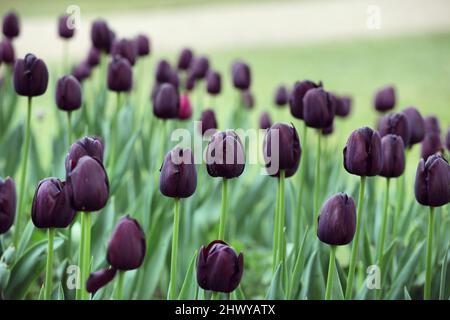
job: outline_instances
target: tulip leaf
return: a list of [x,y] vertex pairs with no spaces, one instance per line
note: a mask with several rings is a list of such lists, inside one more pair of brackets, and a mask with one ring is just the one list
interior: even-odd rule
[[[24,127],[23,123],[21,123],[13,129],[9,131],[2,141],[0,146],[0,150],[16,150],[18,146],[22,146],[23,142],[24,131]],[[4,158],[0,161],[2,171],[0,176],[14,176],[19,165],[21,161],[21,152],[8,152],[8,156]],[[5,161],[4,163],[1,161]]]
[[124,148],[121,151],[117,162],[112,175],[112,179],[110,180],[111,184],[111,192],[110,190],[111,196],[115,194],[119,186],[122,181],[124,175],[127,168],[128,162],[132,154],[132,150],[135,142],[139,134],[139,130],[138,132],[134,133],[132,137],[128,141]]
[[301,293],[301,297],[312,300],[318,299],[322,299],[325,295],[325,282],[323,270],[321,264],[318,249],[311,254],[311,255],[303,274],[303,283]]
[[445,254],[442,263],[440,281],[439,300],[445,300],[446,282],[446,278],[448,263],[448,257],[449,247],[447,247],[445,251]]
[[34,225],[31,220],[29,221],[28,221],[27,225],[24,230],[21,237],[18,247],[17,253],[17,257],[20,257],[26,249],[31,238],[35,229]]
[[406,286],[404,286],[404,299],[407,300],[412,300],[411,296],[410,295]]
[[300,289],[300,281],[304,265],[304,253],[305,243],[309,231],[309,227],[306,228],[306,229],[298,251],[297,257],[295,261],[294,267],[290,278],[290,283],[289,290],[287,298],[290,299],[295,299],[296,296]]
[[182,300],[191,299],[195,296],[195,292],[198,286],[196,280],[195,272],[196,272],[195,268],[197,257],[198,252],[196,250],[190,262],[180,293],[179,292],[178,300]]
[[266,299],[271,300],[280,300],[285,299],[285,295],[283,291],[282,276],[283,270],[283,266],[281,262],[277,267],[274,275],[272,279],[271,284],[266,296]]

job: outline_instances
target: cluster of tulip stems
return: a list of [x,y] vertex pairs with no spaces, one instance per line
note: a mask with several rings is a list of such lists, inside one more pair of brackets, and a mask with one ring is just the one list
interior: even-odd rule
[[[397,198],[392,233],[396,232],[396,223],[402,204],[407,153],[416,144],[421,143],[422,148],[415,181],[415,197],[420,204],[429,208],[424,298],[431,298],[431,267],[433,243],[434,209],[450,202],[450,167],[445,158],[438,118],[431,116],[423,118],[416,108],[408,107],[401,112],[389,113],[396,105],[395,88],[388,86],[377,91],[374,98],[374,108],[381,113],[377,130],[365,127],[352,131],[343,151],[343,166],[347,172],[360,177],[359,194],[357,201],[344,192],[331,196],[320,208],[322,138],[333,132],[336,117],[346,118],[351,112],[351,97],[337,95],[325,89],[323,83],[305,80],[296,82],[291,90],[284,86],[277,87],[273,103],[279,106],[289,105],[292,116],[303,124],[301,137],[293,124],[277,123],[273,124],[268,113],[261,113],[260,128],[265,132],[261,146],[267,173],[278,180],[275,204],[273,239],[272,273],[279,276],[283,288],[290,298],[293,288],[288,279],[285,189],[286,179],[292,177],[299,170],[298,209],[301,205],[305,188],[305,161],[300,160],[307,152],[306,135],[315,134],[316,144],[312,213],[315,233],[320,241],[331,247],[324,299],[331,299],[335,272],[336,247],[352,243],[345,295],[346,300],[354,298],[355,289],[354,282],[361,231],[367,177],[380,176],[386,181],[379,239],[376,245],[376,262],[384,274],[389,267],[385,260],[385,242],[389,209],[389,192],[393,178],[397,181]],[[110,197],[110,181],[107,174],[118,167],[118,115],[124,99],[129,99],[133,86],[133,65],[150,54],[150,41],[144,34],[132,39],[117,39],[105,20],[96,20],[91,27],[92,46],[86,59],[74,67],[71,73],[60,77],[56,83],[55,104],[67,117],[67,155],[65,161],[65,180],[49,177],[41,180],[36,188],[31,209],[31,220],[36,228],[46,230],[48,239],[45,278],[42,289],[44,299],[52,299],[54,290],[53,279],[55,231],[62,229],[67,243],[65,252],[71,260],[72,237],[71,232],[75,221],[79,220],[81,227],[78,262],[80,286],[76,293],[76,299],[88,299],[116,277],[115,299],[122,299],[125,272],[137,269],[144,263],[148,245],[144,231],[137,220],[126,214],[117,222],[106,251],[107,268],[92,271],[91,241],[92,215],[105,207]],[[180,293],[176,285],[181,200],[193,196],[197,188],[197,171],[192,150],[178,146],[166,152],[167,125],[171,119],[188,120],[194,115],[189,95],[194,88],[202,88],[203,81],[210,98],[219,95],[222,87],[221,74],[212,69],[208,57],[194,55],[190,49],[182,49],[175,68],[167,60],[160,60],[155,69],[155,80],[150,96],[154,118],[159,120],[160,148],[157,165],[162,164],[159,172],[149,172],[162,195],[173,199],[173,224],[168,299],[177,299]],[[209,176],[221,179],[221,204],[217,238],[199,249],[196,262],[197,286],[211,292],[211,299],[218,299],[238,288],[244,271],[244,256],[227,244],[227,228],[229,180],[237,178],[245,171],[246,150],[236,130],[218,130],[218,120],[212,108],[201,111],[199,134],[210,139],[206,151],[206,169]],[[0,234],[7,234],[14,224],[12,242],[17,247],[22,232],[26,205],[27,171],[30,146],[30,122],[33,98],[45,94],[49,78],[46,63],[31,53],[22,58],[14,59],[12,40],[19,35],[19,21],[15,12],[4,16],[3,27],[4,38],[0,45],[1,62],[8,65],[4,83],[12,82],[16,94],[27,98],[28,104],[22,154],[16,216],[16,187],[12,178],[0,179]],[[83,83],[97,66],[101,67],[99,83],[117,94],[117,106],[112,115],[107,140],[92,135],[75,141],[72,114],[83,107]],[[230,108],[230,115],[236,129],[245,121],[238,110],[243,107],[252,108],[255,102],[251,90],[251,70],[247,63],[237,60],[231,67],[231,76],[237,97],[235,109]],[[67,42],[75,33],[68,25],[68,16],[62,16],[58,22],[58,34]],[[300,208],[291,226],[300,234]],[[68,58],[65,50],[63,70],[68,72]],[[450,129],[447,134],[446,147],[450,147]],[[275,156],[279,160],[274,169],[271,163]],[[104,156],[105,147],[108,152],[108,162]]]

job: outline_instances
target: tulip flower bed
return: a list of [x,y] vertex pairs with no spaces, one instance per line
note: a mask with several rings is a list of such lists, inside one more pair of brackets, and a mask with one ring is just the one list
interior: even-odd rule
[[[450,233],[449,205],[450,198],[449,133],[450,116],[444,66],[449,64],[449,35],[284,49],[251,49],[207,54],[186,48],[175,55],[152,52],[152,42],[144,35],[118,39],[112,30],[114,23],[97,20],[91,28],[92,47],[84,58],[62,56],[60,61],[45,61],[32,54],[14,58],[14,39],[21,33],[13,15],[4,17],[4,39],[1,43],[0,132],[0,189],[0,299],[118,299],[449,299],[450,293],[449,257]],[[59,35],[69,45],[73,34],[62,17],[58,22]],[[189,140],[179,145],[180,132],[189,134]],[[253,141],[244,134],[261,129]]]

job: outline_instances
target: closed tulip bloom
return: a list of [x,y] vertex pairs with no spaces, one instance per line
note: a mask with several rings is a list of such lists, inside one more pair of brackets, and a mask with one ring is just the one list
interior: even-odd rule
[[450,126],[447,131],[446,138],[446,147],[449,152],[450,152]]
[[424,140],[422,141],[421,150],[421,158],[425,159],[425,160],[432,155],[443,152],[443,148],[441,139],[440,134],[436,133],[427,133],[425,136]]
[[113,280],[116,274],[117,270],[117,269],[113,268],[109,268],[107,269],[103,269],[99,271],[93,272],[88,277],[86,285],[86,289],[88,292],[93,294]]
[[377,111],[384,112],[388,111],[394,108],[396,103],[395,87],[391,86],[387,86],[382,88],[375,93],[374,100],[374,106]]
[[441,130],[439,121],[437,117],[435,116],[428,116],[424,118],[425,130],[425,134],[427,134],[436,133],[440,135],[441,134]]
[[425,124],[424,120],[419,112],[416,108],[412,107],[408,107],[401,112],[406,116],[409,124],[410,132],[409,147],[420,142],[424,139],[425,133]]
[[334,131],[334,123],[333,123],[329,126],[321,129],[321,134],[325,136],[331,135]]
[[376,176],[382,171],[383,161],[381,149],[381,139],[379,133],[367,127],[363,127],[352,132],[343,151],[344,157],[344,166],[347,172],[360,176]]
[[184,95],[180,95],[180,105],[178,117],[179,119],[184,120],[190,119],[192,116],[192,112],[193,112],[189,97],[187,94],[182,94]]
[[405,169],[405,149],[403,141],[400,136],[392,134],[388,134],[381,139],[381,149],[383,156],[383,165],[381,170],[380,175],[387,178],[394,178],[398,177],[402,175]]
[[6,64],[13,64],[15,60],[15,55],[14,48],[11,41],[9,39],[5,38],[0,43],[0,63],[3,62]]
[[67,175],[67,183],[70,191],[72,207],[78,211],[97,211],[102,209],[107,203],[109,195],[109,183],[107,175],[102,163],[98,159],[87,156],[82,156],[75,164],[75,165]]
[[318,219],[317,237],[323,242],[330,245],[346,245],[352,241],[356,230],[356,209],[354,200],[345,193],[338,193],[327,200],[321,209]]
[[80,83],[90,77],[91,73],[91,68],[89,64],[85,61],[83,61],[75,66],[73,69],[72,74]]
[[211,133],[211,132],[216,130],[218,126],[217,123],[214,111],[212,109],[208,109],[204,111],[203,111],[201,115],[200,122],[200,126],[199,128],[202,135],[204,135],[207,133]]
[[73,37],[75,29],[75,25],[71,25],[70,19],[70,16],[66,15],[64,15],[58,18],[58,33],[61,38],[65,39],[69,39]]
[[335,104],[330,94],[321,88],[315,88],[308,91],[305,95],[303,101],[303,114],[304,120],[307,126],[314,128],[325,128],[330,126],[333,122],[335,111]]
[[137,51],[135,43],[131,40],[127,39],[122,39],[114,42],[111,49],[111,53],[113,56],[118,55],[127,60],[133,66],[135,63],[136,59]]
[[105,52],[109,53],[111,48],[112,42],[114,37],[106,22],[106,21],[100,19],[93,22],[91,29],[91,38],[93,46],[99,50]]
[[221,76],[218,72],[211,70],[209,70],[207,74],[207,80],[206,78],[207,86],[207,92],[212,95],[215,95],[220,94],[221,90]]
[[166,83],[170,82],[172,76],[171,67],[169,63],[165,60],[163,59],[158,62],[158,63],[156,67],[155,76],[156,81],[159,83]]
[[190,91],[194,89],[196,82],[196,80],[192,73],[189,73],[186,79],[185,84],[185,89],[188,91]]
[[100,61],[100,51],[94,47],[91,47],[89,51],[88,56],[86,60],[87,64],[91,67],[95,67],[95,66],[99,65]]
[[65,228],[71,224],[77,212],[71,207],[70,196],[66,183],[56,178],[47,178],[41,181],[40,181],[36,190],[33,200],[31,216],[34,225],[38,228]]
[[179,113],[180,104],[178,91],[177,91],[176,87],[169,83],[163,83],[157,90],[154,101],[153,106],[153,112],[156,117],[164,119],[168,119],[177,118]]
[[391,113],[391,114],[384,116],[379,123],[378,128],[381,137],[382,137],[388,134],[393,134],[397,135],[401,137],[405,146],[409,144],[410,137],[411,135],[411,131],[408,120],[405,114],[401,113]]
[[180,53],[178,60],[177,67],[180,70],[188,70],[191,65],[191,63],[193,59],[193,53],[191,49],[187,48],[183,48],[181,52]]
[[253,95],[251,91],[249,90],[245,90],[247,91],[242,91],[241,95],[244,107],[248,108],[246,109],[251,109],[253,108],[255,104],[255,100]]
[[16,13],[14,12],[8,12],[3,18],[3,33],[5,37],[10,39],[14,38],[18,36],[20,32],[20,24],[19,19]]
[[418,202],[422,205],[436,207],[443,206],[450,202],[450,166],[446,160],[439,155],[432,155],[427,160],[421,159],[417,168],[415,184],[415,195]]
[[194,59],[192,63],[191,70],[193,74],[193,76],[197,79],[204,79],[209,69],[209,62],[208,58],[204,56],[200,56],[200,57]]
[[0,178],[0,234],[4,234],[10,229],[14,222],[16,211],[16,191],[15,184],[12,178],[8,177],[4,180]]
[[281,85],[275,90],[274,101],[275,105],[280,106],[285,106],[288,102],[289,98],[289,94],[288,90],[285,85]]
[[69,76],[64,76],[57,81],[56,90],[56,103],[59,109],[66,111],[71,111],[81,108],[82,96],[81,86],[78,80],[72,75],[67,75]]
[[180,82],[178,74],[175,70],[171,69],[169,83],[170,83],[175,87],[177,88],[178,91],[179,86],[179,82]]
[[338,97],[338,103],[337,103],[335,112],[336,116],[342,117],[346,117],[350,114],[352,101],[351,97],[348,96]]
[[146,56],[150,54],[150,41],[148,37],[145,35],[141,34],[136,37],[135,42],[137,51],[137,55],[141,57]]
[[146,244],[145,235],[138,222],[138,221],[132,218],[127,215],[127,216],[121,218],[116,226],[111,239],[108,245],[107,258],[108,263],[114,268],[123,271],[138,269],[143,263],[146,252]]
[[103,141],[100,138],[87,136],[77,141],[71,145],[69,152],[66,157],[65,162],[66,171],[67,175],[72,169],[74,169],[78,162],[82,157],[87,156],[94,158],[103,163],[104,147]]
[[260,117],[259,121],[260,125],[260,129],[264,129],[262,130],[268,129],[272,126],[272,122],[269,113],[265,112],[263,112]]
[[131,65],[128,60],[119,56],[114,56],[114,57],[108,66],[108,75],[107,77],[108,87],[111,91],[120,92],[127,92],[131,91],[133,78],[132,73],[132,69]]
[[304,108],[303,99],[306,93],[310,90],[316,88],[321,87],[322,83],[316,84],[314,82],[307,80],[303,80],[305,81],[296,82],[292,91],[290,95],[289,101],[291,113],[294,117],[299,119],[303,119],[303,110]]
[[228,293],[234,291],[239,285],[242,277],[244,266],[244,258],[241,252],[238,257],[235,251],[224,242],[220,240],[214,240],[207,247],[201,246],[197,260],[197,280],[198,284],[202,289],[211,291]]
[[251,82],[251,76],[250,67],[245,63],[238,61],[233,64],[232,69],[232,78],[234,87],[240,90],[248,90],[250,86]]
[[160,171],[160,182],[159,187],[162,194],[168,197],[177,198],[187,198],[194,194],[197,184],[197,174],[192,153],[190,149],[182,149],[177,147],[166,155]]
[[14,85],[16,93],[20,95],[30,97],[39,96],[45,93],[48,83],[48,71],[46,66],[44,62],[36,57],[32,54],[27,54],[24,59],[20,59],[16,60],[14,67]]

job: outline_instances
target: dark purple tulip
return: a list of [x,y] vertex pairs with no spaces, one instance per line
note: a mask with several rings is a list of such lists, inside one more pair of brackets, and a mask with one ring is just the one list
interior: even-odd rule
[[159,187],[162,194],[168,197],[177,198],[187,198],[194,194],[197,184],[197,174],[193,155],[190,149],[182,149],[177,147],[166,155],[160,171],[160,180]]
[[224,242],[220,240],[215,240],[206,247],[201,246],[197,260],[197,280],[198,284],[202,289],[211,291],[228,293],[233,291],[238,287],[243,274],[244,264],[244,258],[241,252],[238,257],[235,251]]
[[321,88],[316,88],[314,89],[308,90],[304,97],[303,102],[303,114],[304,120],[307,126],[314,128],[325,128],[330,126],[333,122],[335,111],[335,104],[330,94]]
[[111,61],[108,66],[108,75],[107,77],[108,87],[111,91],[120,92],[129,92],[132,87],[133,78],[132,73],[132,69],[131,65],[128,60],[119,56],[115,56]]
[[71,111],[81,108],[82,96],[81,86],[78,80],[72,75],[67,75],[69,76],[64,76],[57,81],[56,90],[56,103],[59,109],[66,111]]
[[77,212],[71,207],[69,190],[68,189],[66,183],[56,178],[47,178],[41,181],[40,181],[36,190],[33,200],[31,216],[34,225],[38,228],[65,228],[71,224]]
[[59,17],[58,22],[58,33],[61,38],[65,39],[69,39],[73,37],[75,30],[75,26],[70,24],[70,17],[71,16],[65,15]]
[[87,156],[83,156],[76,162],[74,166],[67,175],[67,184],[70,190],[72,207],[78,211],[97,211],[102,209],[107,203],[109,195],[109,183],[107,174],[102,164],[98,159]]
[[316,84],[314,82],[307,80],[303,80],[305,81],[296,82],[292,91],[290,95],[289,101],[291,113],[294,117],[299,119],[303,119],[303,112],[304,108],[303,99],[306,93],[310,90],[316,88],[321,87],[322,83]]
[[75,66],[73,69],[72,74],[80,83],[90,77],[91,73],[91,68],[89,64],[85,61],[83,61]]
[[5,38],[0,43],[0,63],[3,62],[6,64],[13,64],[15,60],[15,55],[14,48],[11,41],[9,39]]
[[191,118],[192,116],[192,112],[193,112],[189,97],[187,94],[184,94],[180,96],[180,107],[178,117],[181,120],[186,120]]
[[215,95],[220,94],[221,90],[221,76],[218,72],[211,70],[209,70],[207,74],[207,80],[206,78],[207,88],[207,92],[212,95]]
[[209,175],[213,177],[220,177],[228,179],[238,177],[243,173],[245,166],[245,151],[239,136],[232,130],[221,132],[216,132],[211,138],[206,151],[206,166]]
[[405,115],[407,119],[409,124],[410,132],[409,146],[411,146],[420,142],[423,141],[425,134],[425,123],[421,115],[417,109],[413,107],[408,107],[402,111],[404,115]]
[[427,133],[425,136],[424,140],[422,141],[421,150],[421,158],[425,159],[425,160],[432,155],[443,152],[443,148],[441,139],[440,134],[436,133]]
[[92,272],[89,276],[87,280],[86,287],[86,289],[88,292],[93,294],[113,280],[116,274],[117,270],[114,268],[109,268],[107,269],[103,269],[99,271],[95,272]]
[[299,138],[295,126],[282,123],[275,123],[267,132],[263,144],[263,152],[267,170],[270,176],[279,176],[279,170],[285,170],[285,177],[289,177],[295,174],[299,165],[301,157],[301,147]]
[[447,131],[446,137],[445,141],[447,150],[450,152],[450,126]]
[[69,152],[66,157],[65,162],[66,171],[67,175],[72,169],[74,169],[78,162],[82,157],[87,156],[94,158],[103,163],[104,146],[103,142],[99,138],[95,137],[86,136],[71,145]]
[[156,81],[159,83],[166,83],[171,82],[172,73],[172,69],[170,65],[166,60],[162,59],[158,63],[156,67],[155,76]]
[[321,134],[325,136],[331,135],[334,131],[334,123],[333,123],[329,126],[321,129]]
[[138,221],[132,218],[127,215],[121,218],[116,226],[111,239],[108,245],[107,256],[107,261],[115,269],[124,271],[137,269],[142,265],[146,252],[146,244],[145,235],[138,222]]
[[90,67],[94,67],[98,65],[99,65],[101,56],[100,53],[100,51],[94,47],[91,47],[88,54],[86,61]]
[[32,54],[27,54],[24,59],[17,59],[14,66],[14,85],[16,93],[20,95],[30,97],[39,96],[45,93],[48,83],[48,71],[46,66],[44,62],[36,57]]
[[138,56],[142,57],[150,54],[150,41],[148,37],[145,35],[141,34],[136,37],[135,42]]
[[275,105],[280,106],[280,107],[285,106],[288,102],[289,98],[289,94],[288,90],[285,85],[281,85],[275,90],[274,101]]
[[179,101],[179,95],[177,90],[175,86],[170,83],[162,83],[157,90],[154,101],[153,106],[153,112],[156,117],[164,119],[170,119],[177,118],[178,116],[180,106]]
[[4,234],[10,229],[14,222],[16,210],[16,191],[15,184],[13,178],[8,177],[4,180],[0,178],[0,234]]
[[437,117],[433,116],[428,116],[424,118],[425,130],[425,135],[432,133],[436,133],[440,135],[441,134],[441,130],[439,121]]
[[268,129],[272,126],[272,122],[269,113],[265,112],[263,112],[260,117],[259,121],[260,125],[260,129],[264,129],[262,130]]
[[14,38],[18,36],[20,32],[20,24],[19,19],[16,13],[11,11],[10,10],[3,18],[3,33],[5,37],[10,39]]
[[251,91],[250,90],[246,90],[241,92],[241,96],[244,107],[248,108],[246,109],[251,109],[253,108],[255,104],[255,100],[253,95]]
[[422,205],[436,207],[443,206],[450,202],[450,166],[446,160],[439,155],[432,155],[427,160],[421,159],[417,168],[415,184],[415,195],[418,202]]
[[356,230],[356,209],[354,200],[345,193],[338,193],[327,200],[321,209],[318,219],[317,237],[323,242],[330,245],[346,245],[352,241]]
[[91,38],[93,46],[99,50],[105,52],[109,53],[110,51],[114,36],[112,32],[109,28],[105,20],[97,19],[99,20],[94,21],[91,28]]
[[348,96],[338,97],[338,101],[337,103],[335,112],[336,116],[342,117],[346,117],[350,114],[352,101],[351,97]]
[[251,84],[251,74],[250,67],[245,63],[238,61],[232,64],[232,78],[234,87],[240,90],[248,90]]
[[184,48],[180,53],[178,60],[177,67],[180,70],[187,70],[190,68],[193,58],[193,54],[192,50],[188,48]]
[[190,91],[194,89],[196,82],[196,80],[192,73],[190,72],[187,77],[185,83],[185,89],[188,91]]
[[383,164],[383,159],[381,149],[381,139],[379,133],[367,127],[363,127],[352,132],[343,151],[344,157],[344,166],[348,173],[360,176],[376,176],[381,172]]
[[398,177],[402,175],[405,169],[405,149],[403,141],[400,136],[392,134],[388,134],[381,139],[381,151],[383,155],[383,165],[381,170],[380,175],[387,178],[394,178]]
[[191,71],[196,79],[204,79],[209,69],[209,62],[208,58],[204,56],[199,56],[201,57],[194,58],[192,63],[191,70]]
[[200,122],[200,126],[199,128],[202,135],[209,134],[213,131],[214,131],[214,133],[218,126],[217,123],[214,111],[212,109],[208,109],[204,111],[203,111],[201,115]]
[[180,82],[178,74],[176,70],[171,69],[169,83],[170,83],[178,89],[179,88],[179,84]]
[[115,41],[112,45],[111,50],[111,54],[114,56],[118,55],[119,56],[126,59],[133,66],[134,66],[136,59],[137,51],[135,43],[131,40],[127,39],[120,39],[122,40]]
[[411,130],[409,124],[409,122],[405,114],[401,113],[392,113],[383,117],[380,121],[378,127],[379,132],[381,137],[382,137],[388,134],[393,134],[397,135],[401,137],[405,146],[408,146],[411,134]]
[[374,106],[377,111],[381,112],[385,112],[390,110],[394,108],[396,103],[395,87],[391,86],[387,86],[380,89],[375,93],[374,100]]

